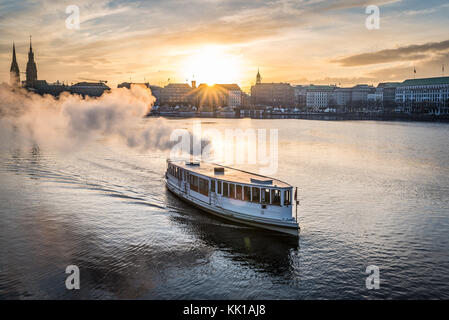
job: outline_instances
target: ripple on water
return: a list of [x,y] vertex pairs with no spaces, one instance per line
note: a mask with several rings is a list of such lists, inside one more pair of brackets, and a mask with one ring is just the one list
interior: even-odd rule
[[[93,148],[65,154],[38,149],[2,151],[0,167],[0,211],[2,218],[0,232],[0,298],[107,298],[214,299],[411,298],[448,298],[449,287],[448,222],[449,163],[449,127],[436,124],[278,120],[261,121],[251,120],[251,126],[257,128],[278,128],[280,143],[277,177],[301,188],[299,216],[302,229],[299,240],[216,219],[182,202],[166,191],[163,182],[166,153],[144,154],[101,142]],[[65,267],[70,264],[79,265],[82,276],[82,289],[75,293],[64,290]],[[381,290],[369,292],[365,286],[367,265],[378,265],[381,272]],[[222,119],[205,125],[222,130],[239,122]],[[185,128],[185,120],[176,120]]]

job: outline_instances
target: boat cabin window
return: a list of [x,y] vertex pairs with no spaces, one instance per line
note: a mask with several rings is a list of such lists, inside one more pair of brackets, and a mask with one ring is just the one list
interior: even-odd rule
[[280,206],[281,204],[281,194],[280,190],[274,189],[272,190],[271,191],[271,195],[272,205],[275,205]]
[[229,195],[229,190],[228,183],[223,182],[223,195],[224,197],[228,197]]
[[249,201],[247,202],[251,201],[251,188],[248,186],[244,186],[243,189],[244,197],[244,201]]
[[270,202],[270,189],[262,189],[262,203],[269,204]]
[[290,205],[291,203],[291,191],[289,190],[285,190],[284,193],[284,205]]
[[194,191],[198,192],[199,188],[199,184],[198,177],[194,175],[190,175],[190,189]]
[[252,189],[252,202],[256,202],[259,203],[260,201],[260,188],[254,187]]
[[242,186],[240,185],[236,185],[236,199],[241,200],[243,199],[242,194]]
[[236,198],[235,195],[235,184],[229,184],[230,190],[229,197],[232,198]]
[[207,196],[208,196],[209,190],[209,181],[205,179],[199,178],[199,192],[204,195]]
[[222,181],[217,181],[218,185],[218,189],[217,187],[218,191],[218,194],[221,194],[222,192]]
[[216,190],[216,180],[211,180],[211,192],[215,192]]

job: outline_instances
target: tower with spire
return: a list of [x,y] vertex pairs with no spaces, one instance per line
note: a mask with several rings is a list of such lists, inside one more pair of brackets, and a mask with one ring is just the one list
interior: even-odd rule
[[29,87],[33,87],[35,82],[37,79],[37,71],[36,64],[34,60],[34,54],[32,48],[31,35],[30,37],[30,49],[28,55],[28,59],[26,71],[26,86]]
[[13,50],[12,61],[10,69],[10,84],[13,86],[19,86],[20,82],[20,73],[16,57],[15,45],[13,41]]
[[258,72],[256,78],[256,84],[260,84],[261,82],[261,76],[258,68]]

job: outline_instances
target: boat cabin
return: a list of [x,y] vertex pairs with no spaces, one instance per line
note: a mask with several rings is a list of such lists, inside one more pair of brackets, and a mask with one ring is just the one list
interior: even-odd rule
[[168,160],[166,177],[169,182],[177,186],[183,193],[187,195],[195,201],[200,201],[210,205],[232,211],[244,212],[246,214],[278,219],[287,220],[292,220],[292,191],[293,187],[282,181],[266,177],[229,167],[202,162],[195,162],[173,161]]

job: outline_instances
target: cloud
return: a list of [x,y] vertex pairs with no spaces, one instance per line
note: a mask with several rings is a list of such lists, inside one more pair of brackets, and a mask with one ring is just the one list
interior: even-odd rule
[[407,10],[402,12],[402,15],[406,16],[410,16],[425,15],[432,14],[436,12],[438,12],[445,8],[449,8],[449,4],[448,3],[438,6],[433,6],[435,7],[421,9],[415,10]]
[[418,45],[412,45],[391,49],[382,50],[370,53],[364,53],[350,56],[334,60],[331,62],[337,63],[343,66],[348,67],[368,65],[402,61],[407,61],[422,60],[431,57],[433,54],[445,52],[449,50],[449,39],[441,42],[434,42]]
[[[387,37],[393,41],[398,38],[405,43],[417,43],[425,41],[440,41],[442,28],[434,25],[442,20],[416,22],[408,28],[407,16],[419,17],[412,11],[425,5],[415,6],[413,1],[381,0],[259,0],[255,1],[237,0],[191,0],[187,6],[183,0],[112,0],[63,2],[26,0],[21,1],[3,0],[0,4],[0,81],[8,81],[12,41],[15,40],[20,69],[24,72],[27,59],[28,35],[32,32],[39,78],[51,81],[61,80],[76,81],[80,78],[107,79],[109,84],[116,84],[126,80],[141,81],[145,79],[161,86],[169,78],[186,79],[180,72],[186,53],[210,44],[238,51],[245,59],[244,69],[245,75],[240,84],[244,86],[252,80],[258,65],[266,70],[265,77],[271,81],[287,81],[299,74],[315,79],[335,78],[342,74],[340,65],[366,65],[364,61],[350,61],[356,52],[366,52],[370,42],[376,47]],[[380,5],[383,19],[382,29],[368,34],[364,26],[366,5]],[[81,29],[77,31],[65,29],[65,6],[73,3],[80,7]],[[427,60],[432,53],[417,51],[413,54],[402,54],[400,59]],[[348,78],[358,79],[362,72],[353,70],[351,75],[345,70]],[[424,40],[419,32],[418,28],[426,31]],[[434,5],[426,4],[427,11],[435,9]],[[381,61],[394,59],[384,57]],[[401,14],[405,19],[396,19]]]
[[307,85],[311,84],[318,85],[335,85],[343,87],[347,87],[352,86],[356,84],[373,84],[377,83],[375,78],[371,76],[367,75],[368,76],[348,77],[332,77],[316,78],[312,79],[308,78],[301,78],[288,80],[287,82],[293,85]]
[[370,5],[375,5],[380,6],[399,2],[402,0],[344,0],[330,1],[320,0],[319,0],[309,2],[314,7],[318,9],[325,10],[340,10],[361,7],[366,7]]

